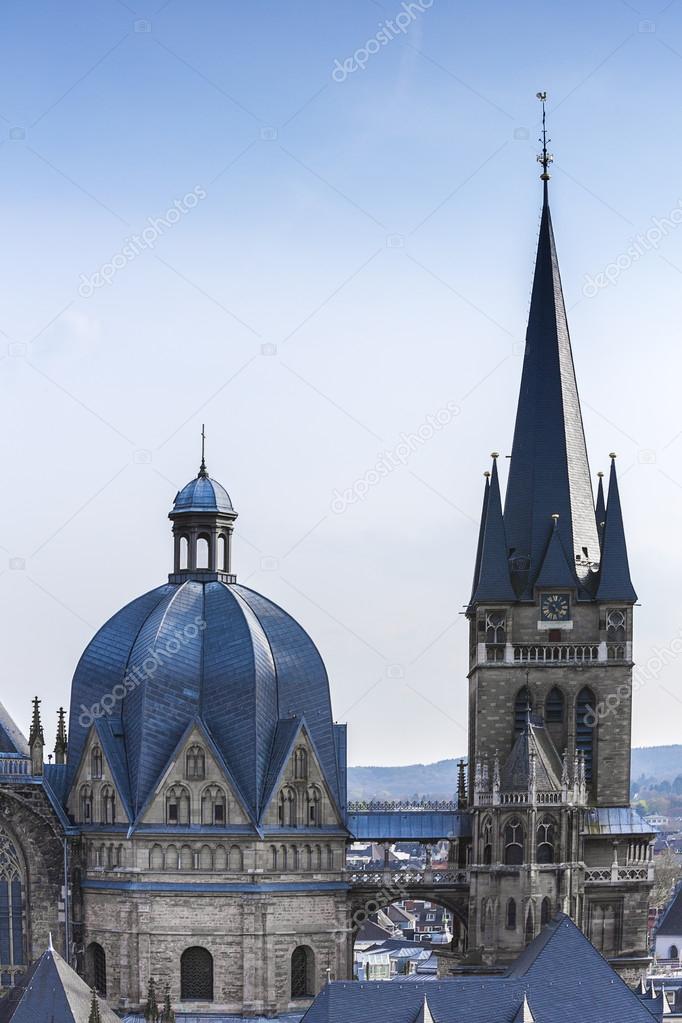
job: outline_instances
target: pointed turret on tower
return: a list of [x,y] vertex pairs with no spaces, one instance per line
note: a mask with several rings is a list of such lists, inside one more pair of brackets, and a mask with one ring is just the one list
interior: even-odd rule
[[483,601],[514,601],[516,596],[510,580],[507,557],[505,531],[502,510],[497,464],[498,452],[493,452],[491,456],[493,460],[492,470],[489,481],[487,479],[480,533],[480,554],[478,572],[471,603],[479,603]]
[[66,763],[67,748],[68,744],[65,720],[65,710],[61,706],[58,711],[58,723],[55,747],[54,746],[55,762],[56,765],[62,765]]
[[615,464],[616,454],[612,452],[610,476],[606,512],[606,521],[603,532],[603,545],[600,576],[597,596],[597,600],[610,601],[636,602],[637,596],[631,581],[626,543]]
[[32,775],[38,776],[43,774],[44,754],[44,747],[45,743],[43,730],[40,713],[40,699],[36,696],[33,700],[33,709],[31,726],[29,736],[29,746],[32,764]]

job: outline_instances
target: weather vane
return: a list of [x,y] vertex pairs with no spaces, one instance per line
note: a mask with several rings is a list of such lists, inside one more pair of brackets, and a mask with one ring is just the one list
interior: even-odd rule
[[542,105],[542,136],[539,140],[542,144],[543,148],[541,153],[537,155],[537,161],[543,166],[543,171],[540,177],[546,183],[550,178],[548,171],[549,164],[553,162],[553,155],[548,152],[547,145],[552,140],[547,138],[546,125],[546,111],[547,91],[541,91],[536,94]]

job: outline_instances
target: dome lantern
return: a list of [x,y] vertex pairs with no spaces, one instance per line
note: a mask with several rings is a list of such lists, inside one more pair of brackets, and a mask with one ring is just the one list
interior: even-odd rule
[[202,425],[202,455],[200,468],[197,477],[189,482],[176,496],[169,517],[173,524],[172,528],[174,540],[174,568],[168,580],[173,583],[186,581],[189,577],[203,582],[212,579],[224,582],[235,582],[236,578],[231,571],[231,538],[237,514],[226,490],[216,481],[211,479],[206,468],[204,447],[205,435]]

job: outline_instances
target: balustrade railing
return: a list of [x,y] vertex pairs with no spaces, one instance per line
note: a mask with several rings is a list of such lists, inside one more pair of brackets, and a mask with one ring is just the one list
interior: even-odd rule
[[514,646],[514,658],[515,662],[534,663],[581,663],[599,661],[599,645],[567,644],[556,644],[542,645],[528,645]]
[[637,867],[617,866],[602,868],[596,868],[586,869],[585,874],[585,883],[597,883],[610,882],[617,883],[625,881],[644,881],[649,880],[653,865]]
[[31,774],[31,762],[29,758],[25,757],[4,756],[6,757],[0,757],[0,775],[20,775],[25,776]]
[[409,888],[420,885],[429,886],[438,885],[467,884],[469,877],[468,872],[462,869],[453,871],[433,870],[426,869],[398,871],[394,870],[384,871],[373,869],[354,869],[348,876],[349,883],[357,885],[374,885],[382,887]]
[[348,806],[348,813],[396,812],[423,812],[427,811],[446,812],[455,812],[458,808],[458,803],[451,801],[432,801],[428,800],[420,801],[394,801],[373,800],[369,801],[349,801]]

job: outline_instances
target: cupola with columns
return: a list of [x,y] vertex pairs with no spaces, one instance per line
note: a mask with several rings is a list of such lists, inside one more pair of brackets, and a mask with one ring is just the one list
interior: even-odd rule
[[202,425],[202,456],[198,475],[177,493],[169,517],[173,524],[172,528],[174,540],[174,568],[168,579],[172,583],[181,583],[191,579],[206,581],[236,582],[236,576],[231,573],[231,542],[234,525],[237,516],[228,493],[222,485],[209,477],[205,460],[205,431]]

